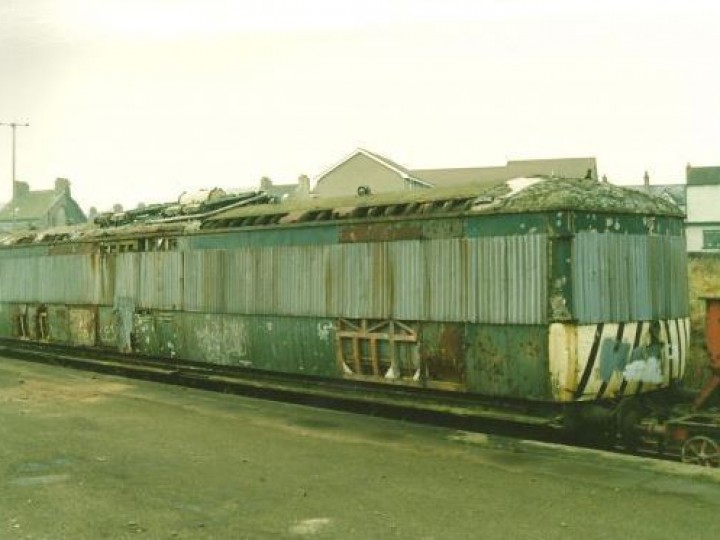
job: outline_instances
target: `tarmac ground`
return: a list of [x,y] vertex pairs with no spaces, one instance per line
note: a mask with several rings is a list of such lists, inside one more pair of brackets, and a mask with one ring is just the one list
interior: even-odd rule
[[495,437],[397,421],[246,398],[89,373],[0,358],[0,539],[195,539],[400,538],[427,539],[614,539],[717,539],[720,510],[720,470]]

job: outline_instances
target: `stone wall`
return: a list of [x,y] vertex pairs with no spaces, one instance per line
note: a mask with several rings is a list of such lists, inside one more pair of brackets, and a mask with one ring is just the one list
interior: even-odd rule
[[709,379],[710,373],[708,367],[709,361],[705,343],[705,302],[701,297],[710,296],[720,296],[720,254],[689,254],[689,269],[691,313],[691,338],[690,349],[685,377],[685,386],[694,389],[699,389]]

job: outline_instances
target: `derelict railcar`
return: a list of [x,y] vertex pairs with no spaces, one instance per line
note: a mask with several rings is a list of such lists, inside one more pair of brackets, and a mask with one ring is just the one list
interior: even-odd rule
[[595,181],[533,178],[479,187],[262,205],[217,212],[188,223],[167,219],[107,229],[88,228],[62,233],[17,234],[6,238],[0,252],[0,336],[102,348],[166,357],[171,363],[184,359],[299,374],[451,390],[484,395],[556,402],[587,401],[633,394],[670,386],[683,376],[689,335],[687,273],[682,214],[666,201]]

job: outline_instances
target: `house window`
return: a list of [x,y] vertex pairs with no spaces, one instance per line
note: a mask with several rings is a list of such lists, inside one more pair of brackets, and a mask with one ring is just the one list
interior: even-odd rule
[[703,249],[720,249],[720,230],[703,230]]

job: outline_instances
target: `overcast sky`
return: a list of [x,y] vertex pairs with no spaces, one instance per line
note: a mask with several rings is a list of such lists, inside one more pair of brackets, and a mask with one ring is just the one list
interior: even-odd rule
[[[17,177],[37,189],[49,189],[57,176],[71,179],[75,196],[83,208],[173,200],[185,189],[254,187],[264,174],[278,183],[294,182],[303,173],[313,177],[360,146],[387,156],[411,168],[491,166],[513,159],[596,156],[600,172],[619,184],[640,183],[646,168],[655,183],[683,182],[686,163],[720,166],[720,1],[447,0],[304,0],[300,1],[160,0],[0,0],[0,122],[30,122],[30,127],[18,129]],[[11,129],[0,128],[0,201],[10,198]]]

